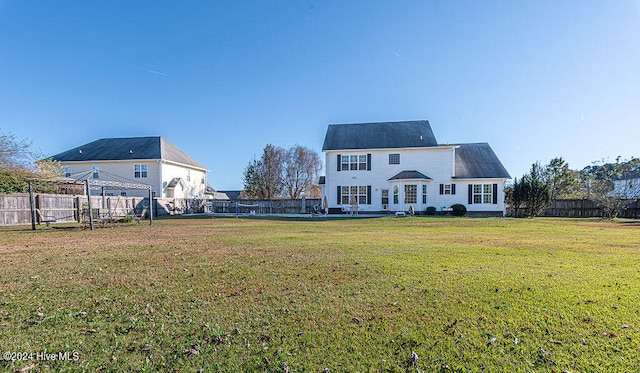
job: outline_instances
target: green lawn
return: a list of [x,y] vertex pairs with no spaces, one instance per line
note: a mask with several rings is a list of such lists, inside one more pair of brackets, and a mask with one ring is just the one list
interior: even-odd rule
[[[136,225],[89,230],[58,229],[31,231],[26,228],[0,229],[0,352],[77,352],[78,361],[0,361],[0,370],[12,371],[33,366],[31,372],[68,371],[207,371],[325,372],[361,372],[518,371],[563,372],[640,371],[640,223],[629,221],[604,222],[599,220],[430,218],[416,217],[364,219],[295,221],[223,218],[159,220],[152,226]],[[414,351],[418,361],[410,361]]]

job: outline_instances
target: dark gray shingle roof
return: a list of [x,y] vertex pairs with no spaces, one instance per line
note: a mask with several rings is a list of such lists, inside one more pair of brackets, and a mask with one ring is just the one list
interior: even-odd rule
[[409,171],[403,171],[394,176],[387,180],[408,180],[415,179],[432,180],[431,178],[417,171],[413,170]]
[[388,122],[372,123],[348,124],[337,124],[329,125],[322,150],[375,149],[398,148],[427,147],[432,147],[438,145],[432,130],[428,121],[423,120],[419,121]]
[[501,178],[510,179],[511,177],[491,148],[488,143],[471,143],[467,144],[450,144],[457,147],[455,150],[455,178],[459,179],[474,178]]
[[164,160],[204,169],[206,169],[206,167],[189,156],[181,150],[160,136],[152,137],[112,138],[103,138],[58,154],[51,157],[55,160],[63,162],[80,161],[101,161],[124,160]]

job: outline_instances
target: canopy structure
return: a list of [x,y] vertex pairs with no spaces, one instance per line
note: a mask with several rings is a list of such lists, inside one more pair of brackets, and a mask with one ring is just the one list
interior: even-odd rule
[[[94,230],[94,224],[93,211],[91,197],[91,190],[101,189],[101,193],[104,199],[106,190],[148,190],[149,205],[148,210],[150,219],[150,226],[153,222],[152,185],[136,183],[136,182],[104,171],[92,170],[56,180],[55,183],[64,184],[83,185],[86,193],[89,211],[89,221],[91,230]],[[32,211],[32,222],[35,222],[35,211]],[[35,231],[35,223],[31,226]],[[32,193],[30,184],[30,195]],[[32,210],[34,204],[32,203]]]

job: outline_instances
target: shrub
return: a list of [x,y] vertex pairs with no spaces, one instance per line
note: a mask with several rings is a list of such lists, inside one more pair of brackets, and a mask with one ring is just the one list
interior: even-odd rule
[[432,206],[430,206],[426,208],[426,215],[435,215],[437,210],[436,207]]
[[463,216],[465,215],[467,211],[465,206],[461,204],[455,204],[451,206],[452,210],[452,215],[455,216]]

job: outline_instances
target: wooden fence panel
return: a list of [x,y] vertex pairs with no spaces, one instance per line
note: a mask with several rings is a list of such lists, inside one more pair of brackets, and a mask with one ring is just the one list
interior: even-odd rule
[[11,226],[31,223],[30,205],[29,198],[29,194],[0,194],[0,226]]
[[[563,199],[551,201],[552,203],[540,216],[553,217],[565,217],[580,218],[603,217],[603,210],[596,202],[585,199]],[[629,202],[628,208],[619,212],[619,217],[636,219],[640,217],[640,201],[637,200]]]

